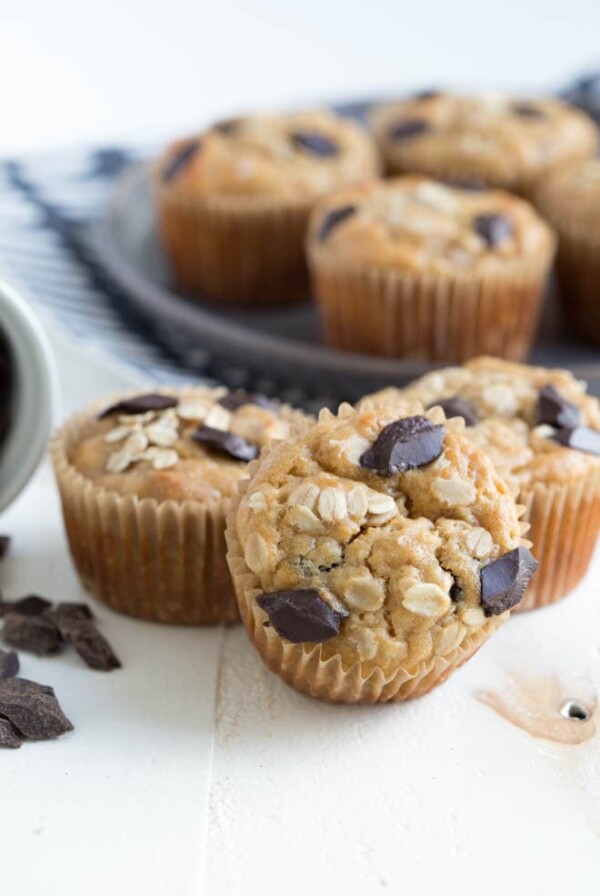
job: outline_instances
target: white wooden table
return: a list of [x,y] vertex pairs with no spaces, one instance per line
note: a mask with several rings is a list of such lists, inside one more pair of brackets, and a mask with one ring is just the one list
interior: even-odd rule
[[[596,896],[600,890],[600,734],[575,747],[535,738],[505,720],[476,698],[483,688],[514,695],[513,673],[524,682],[556,676],[563,694],[591,704],[600,685],[600,560],[599,556],[584,585],[570,599],[551,609],[513,618],[466,668],[428,697],[405,705],[352,708],[326,705],[295,694],[264,668],[240,627],[204,630],[162,627],[125,618],[93,603],[100,625],[123,661],[123,670],[107,674],[90,671],[72,654],[40,659],[22,653],[22,675],[53,685],[76,730],[55,742],[27,743],[18,751],[0,751],[0,893],[4,896],[198,896],[267,896],[305,894],[429,893],[544,896]],[[21,498],[0,518],[0,531],[14,535],[13,551],[0,567],[0,580],[7,598],[33,590],[57,599],[78,600],[84,597],[69,563],[49,464],[45,463]],[[59,343],[65,413],[89,399],[128,384],[126,376]],[[540,714],[559,710],[540,703]]]

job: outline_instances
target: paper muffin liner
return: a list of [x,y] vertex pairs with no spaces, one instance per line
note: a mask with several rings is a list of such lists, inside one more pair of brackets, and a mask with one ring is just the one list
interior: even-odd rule
[[555,224],[559,237],[559,246],[557,258],[557,274],[561,304],[566,317],[585,340],[600,344],[600,302],[598,301],[600,276],[600,240],[594,237],[593,233],[582,234],[575,230],[570,231],[564,219]]
[[416,274],[384,269],[347,267],[338,262],[331,262],[317,249],[310,253],[311,271],[326,341],[330,346],[347,351],[391,357],[404,357],[443,362],[461,362],[481,354],[488,354],[516,361],[523,361],[528,355],[537,327],[550,260],[546,253],[496,276]]
[[392,670],[377,665],[377,655],[366,664],[358,661],[346,667],[338,654],[327,656],[328,644],[296,644],[283,640],[271,626],[264,626],[264,614],[254,599],[263,592],[257,575],[250,570],[246,563],[236,536],[236,516],[239,503],[248,483],[240,483],[240,495],[234,499],[228,515],[226,535],[228,550],[227,557],[237,597],[241,618],[254,645],[269,668],[298,691],[331,702],[352,703],[397,702],[422,696],[441,684],[471,657],[506,619],[506,615],[491,617],[475,632],[467,636],[458,648],[444,657],[438,656],[411,669],[404,668],[400,663]]
[[[62,427],[51,441],[50,450],[61,501],[67,538],[75,567],[84,586],[96,598],[116,610],[131,616],[165,623],[199,625],[237,622],[240,616],[226,559],[224,532],[231,497],[216,498],[205,502],[190,500],[179,503],[117,494],[84,477],[69,461],[69,449],[77,440],[93,412],[107,406],[104,402],[75,416]],[[308,417],[284,405],[281,411],[294,430],[308,424]]]
[[298,301],[309,296],[308,274],[304,250],[304,239],[312,204],[263,200],[251,203],[232,197],[199,198],[164,184],[155,173],[153,185],[163,243],[179,288],[191,298],[198,298],[234,306],[261,306]]
[[530,489],[521,491],[519,501],[527,507],[524,519],[532,525],[527,535],[533,544],[532,551],[539,563],[539,567],[528,589],[520,603],[514,608],[514,612],[528,610],[548,605],[564,597],[578,585],[587,571],[600,529],[600,470],[585,476],[581,476],[571,482],[548,485],[537,483]]

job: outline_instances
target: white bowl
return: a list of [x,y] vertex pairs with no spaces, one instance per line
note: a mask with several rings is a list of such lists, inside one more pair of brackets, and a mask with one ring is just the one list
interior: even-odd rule
[[10,353],[13,379],[11,393],[11,419],[7,434],[0,447],[0,511],[8,506],[26,484],[35,470],[43,454],[51,430],[58,391],[56,367],[49,344],[40,323],[21,293],[4,281],[0,280],[0,333],[6,342]]

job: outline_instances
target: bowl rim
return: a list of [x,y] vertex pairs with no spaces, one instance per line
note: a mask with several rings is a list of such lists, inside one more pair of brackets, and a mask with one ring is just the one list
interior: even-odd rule
[[53,423],[58,395],[58,376],[56,364],[49,342],[41,322],[32,309],[26,293],[0,276],[0,328],[8,343],[15,380],[13,400],[27,408],[27,412],[15,414],[0,451],[0,511],[8,507],[25,486],[37,468],[44,453]]

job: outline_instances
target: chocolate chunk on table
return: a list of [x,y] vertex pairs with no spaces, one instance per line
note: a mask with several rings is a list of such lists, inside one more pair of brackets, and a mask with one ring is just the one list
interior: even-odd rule
[[49,739],[57,737],[73,729],[73,725],[64,714],[60,706],[52,688],[21,678],[0,679],[0,715],[8,719],[21,735],[33,739]]
[[92,615],[87,605],[71,603],[61,603],[53,610],[48,612],[48,616],[56,625],[65,641],[70,643],[89,668],[101,671],[110,671],[122,667],[120,662],[106,638],[98,631],[93,621]]
[[0,747],[11,748],[15,749],[20,747],[23,741],[22,737],[17,730],[7,718],[0,717]]
[[1,634],[3,640],[8,644],[16,648],[34,653],[40,656],[47,656],[58,652],[63,646],[62,638],[59,630],[53,621],[44,614],[36,616],[20,615],[8,612],[4,616],[4,624]]
[[16,652],[12,651],[7,652],[0,649],[0,679],[3,679],[13,677],[17,675],[19,671],[20,665],[18,656]]

